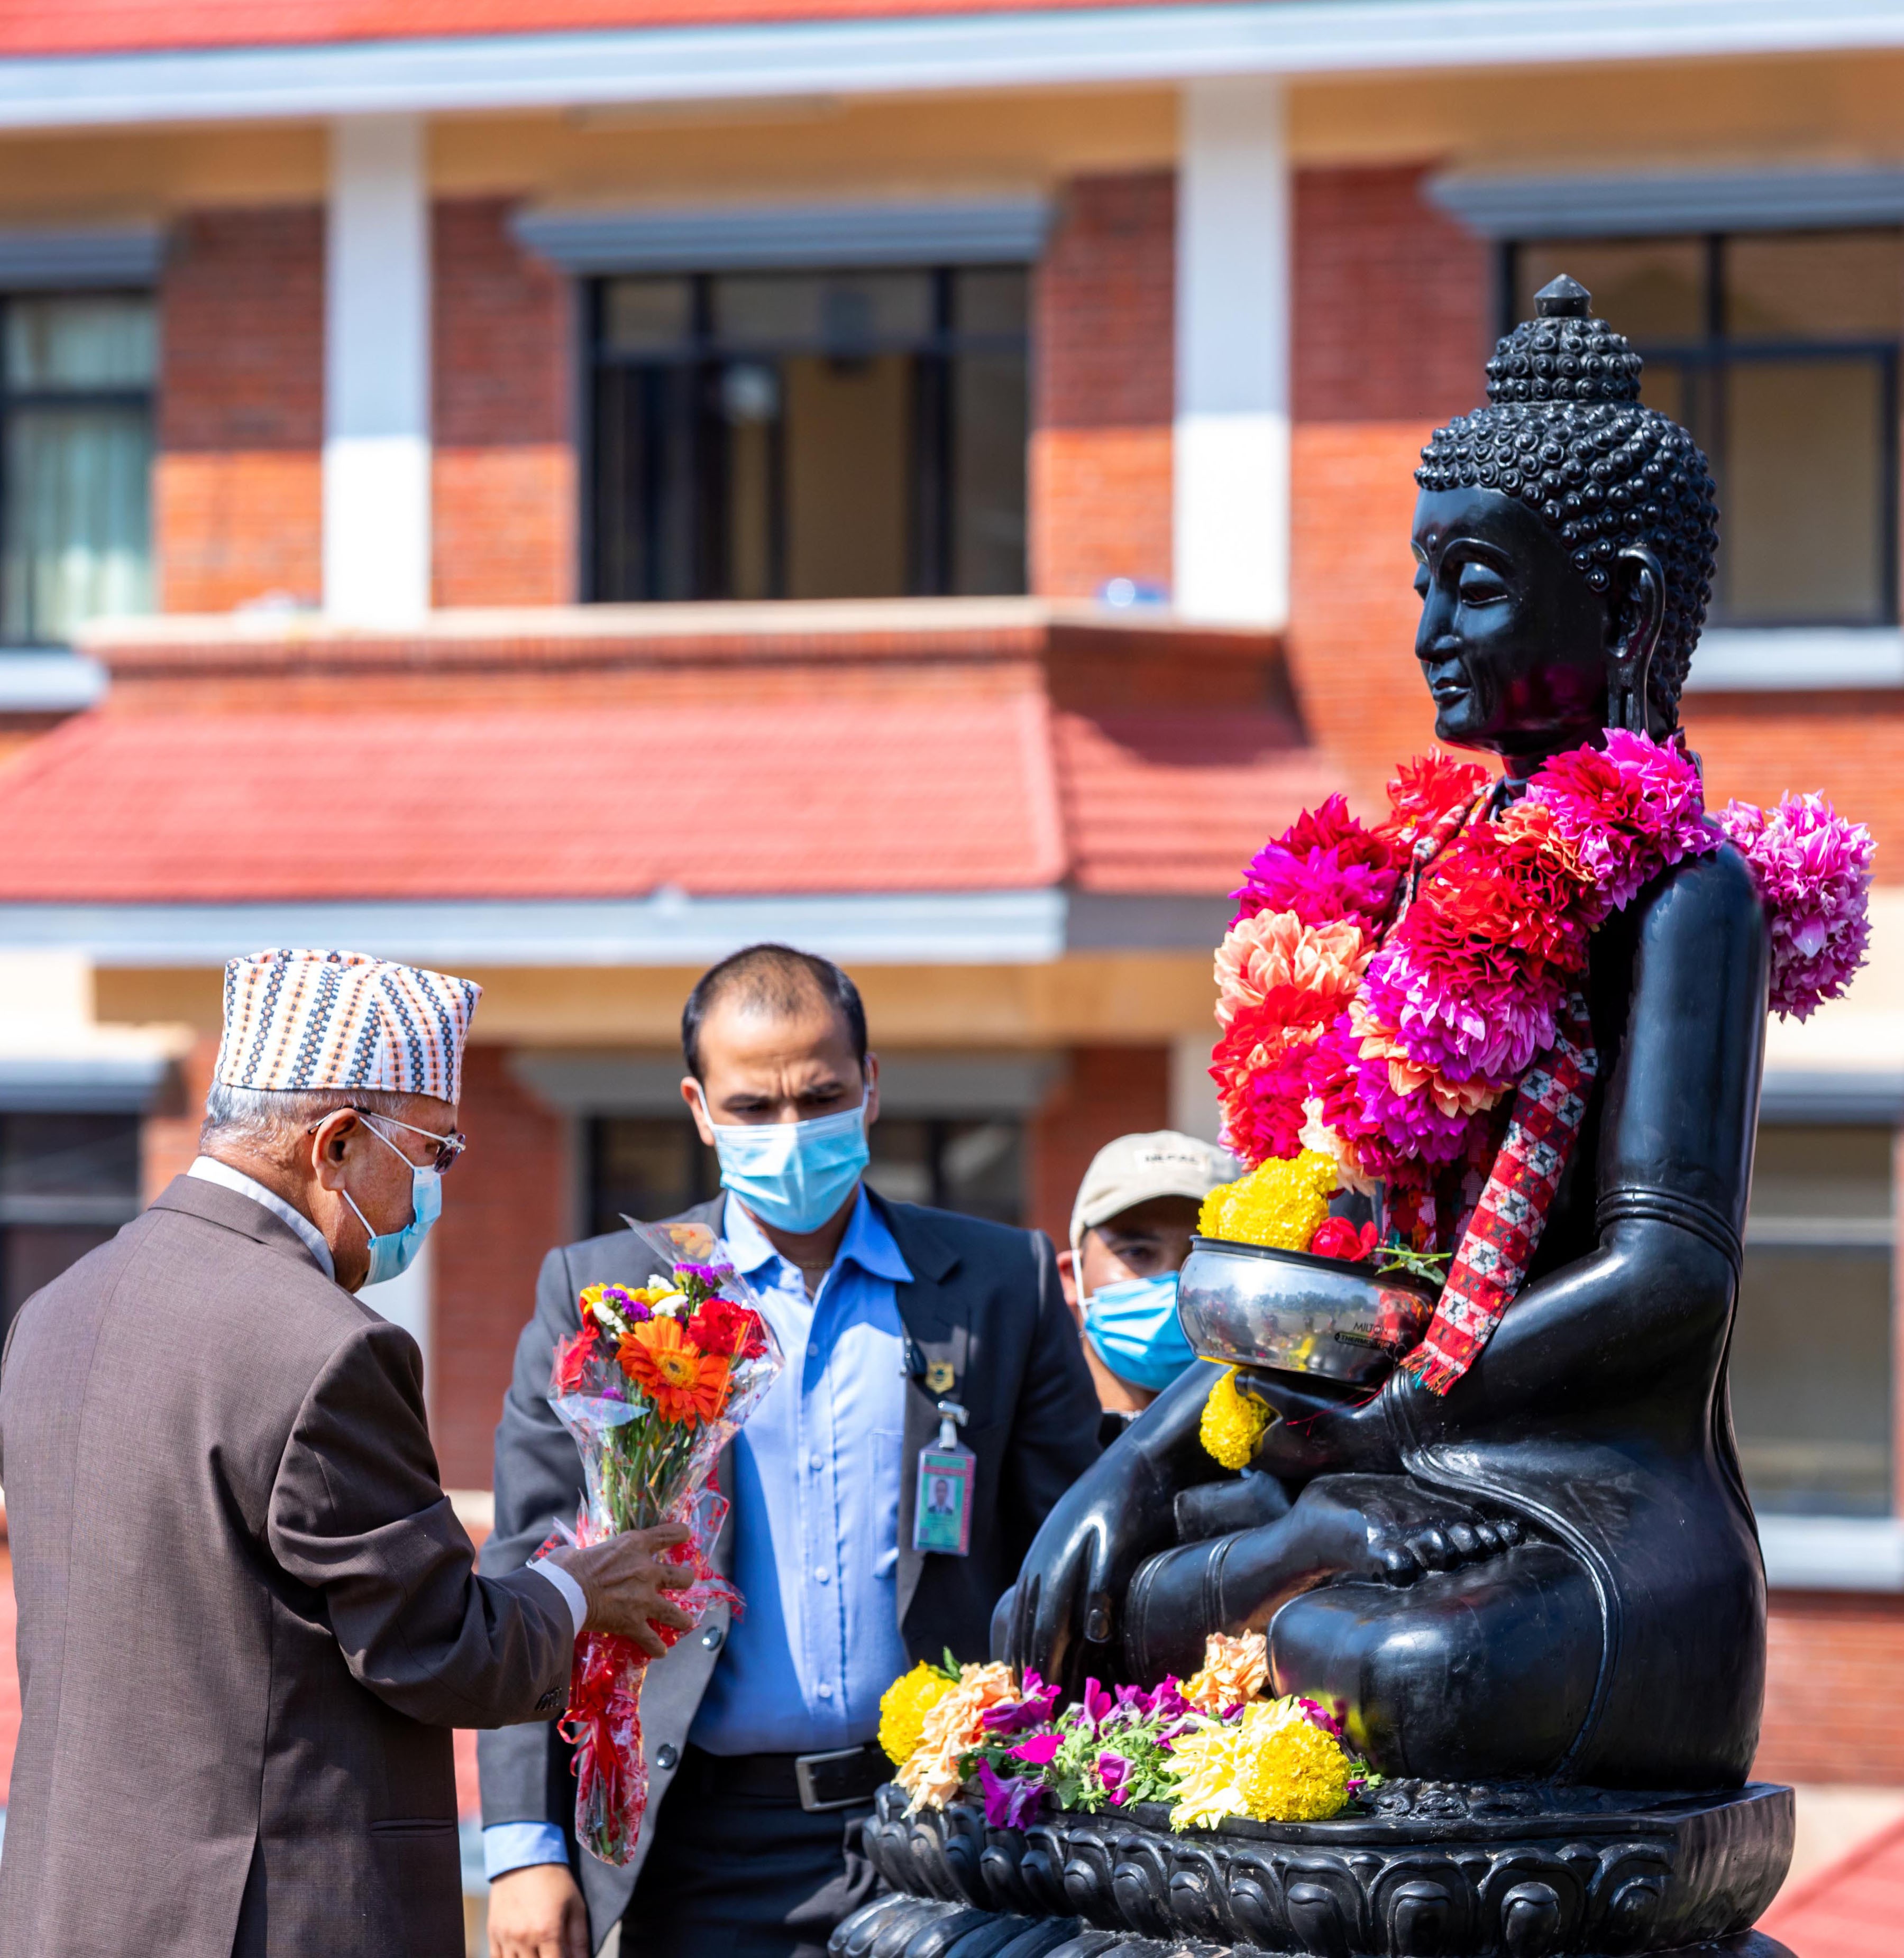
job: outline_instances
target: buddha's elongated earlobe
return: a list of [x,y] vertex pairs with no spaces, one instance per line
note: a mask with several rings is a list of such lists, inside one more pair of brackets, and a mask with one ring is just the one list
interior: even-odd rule
[[1616,560],[1626,590],[1617,604],[1615,619],[1620,635],[1609,658],[1607,725],[1640,733],[1649,731],[1648,683],[1652,660],[1661,632],[1664,612],[1665,579],[1661,562],[1653,551],[1642,545],[1622,550]]

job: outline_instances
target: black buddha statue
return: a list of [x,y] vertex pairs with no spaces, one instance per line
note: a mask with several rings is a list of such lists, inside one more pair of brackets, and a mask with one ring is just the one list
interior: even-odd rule
[[[1141,1683],[1195,1669],[1211,1631],[1267,1633],[1274,1691],[1346,1703],[1350,1742],[1385,1774],[1440,1782],[1530,1782],[1622,1790],[1721,1791],[1743,1784],[1756,1747],[1765,1668],[1765,1577],[1730,1429],[1726,1371],[1754,1139],[1767,985],[1766,936],[1748,870],[1730,847],[1669,869],[1595,935],[1586,990],[1600,1063],[1589,1108],[1526,1284],[1472,1367],[1441,1398],[1398,1372],[1370,1399],[1285,1373],[1254,1372],[1249,1384],[1280,1413],[1240,1476],[1220,1470],[1198,1436],[1212,1370],[1193,1366],[1127,1432],[1049,1516],[1001,1619],[1008,1657],[1077,1690],[1087,1674]],[[1438,429],[1423,452],[1412,542],[1422,613],[1415,648],[1442,742],[1499,756],[1506,797],[1551,755],[1598,740],[1609,724],[1668,735],[1708,599],[1716,536],[1707,463],[1684,429],[1638,402],[1639,361],[1572,280],[1560,279],[1487,363],[1489,405]]]

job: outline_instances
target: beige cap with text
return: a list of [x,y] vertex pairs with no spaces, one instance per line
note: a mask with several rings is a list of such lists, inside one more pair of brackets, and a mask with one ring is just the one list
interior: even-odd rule
[[1137,1206],[1159,1197],[1179,1196],[1201,1202],[1212,1190],[1241,1175],[1241,1165],[1217,1145],[1179,1132],[1167,1130],[1123,1136],[1104,1146],[1093,1159],[1078,1190],[1071,1220],[1071,1244],[1077,1249],[1085,1231]]

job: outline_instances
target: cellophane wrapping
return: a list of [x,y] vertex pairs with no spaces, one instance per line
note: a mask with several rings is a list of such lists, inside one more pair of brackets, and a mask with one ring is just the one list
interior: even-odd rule
[[[667,1275],[642,1286],[590,1285],[580,1295],[581,1329],[557,1347],[551,1402],[579,1447],[585,1497],[573,1533],[578,1545],[593,1544],[621,1532],[678,1521],[690,1529],[689,1540],[665,1554],[693,1572],[687,1589],[669,1594],[696,1624],[718,1602],[741,1611],[740,1594],[709,1562],[728,1509],[711,1481],[717,1457],[771,1386],[784,1361],[771,1326],[716,1234],[703,1225],[633,1226]],[[578,1638],[563,1732],[576,1744],[577,1840],[601,1861],[620,1866],[633,1858],[648,1798],[648,1773],[642,1738],[639,1700],[649,1657],[630,1639],[589,1630]],[[671,1647],[685,1632],[657,1625],[655,1632]]]

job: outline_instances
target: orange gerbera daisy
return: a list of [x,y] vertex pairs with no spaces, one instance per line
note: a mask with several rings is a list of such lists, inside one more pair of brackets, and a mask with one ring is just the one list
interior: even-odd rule
[[685,1338],[680,1323],[669,1316],[661,1316],[633,1326],[619,1344],[617,1357],[624,1372],[648,1396],[664,1420],[677,1423],[716,1419],[724,1407],[728,1389],[729,1363],[727,1357],[706,1354]]

